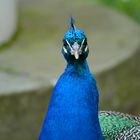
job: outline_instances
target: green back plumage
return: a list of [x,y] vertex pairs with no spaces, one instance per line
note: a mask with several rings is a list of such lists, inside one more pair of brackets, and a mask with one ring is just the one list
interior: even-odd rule
[[109,112],[105,111],[101,111],[99,114],[99,119],[102,131],[103,134],[106,140],[112,140],[116,138],[120,133],[123,133],[123,131],[128,130],[134,127],[139,126],[140,126],[140,118],[135,116],[133,116],[126,114],[115,112],[107,111]]

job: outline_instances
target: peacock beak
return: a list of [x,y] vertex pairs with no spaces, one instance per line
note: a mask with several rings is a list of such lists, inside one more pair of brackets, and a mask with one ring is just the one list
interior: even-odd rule
[[74,53],[75,60],[76,59],[80,58],[79,57],[79,55],[77,51]]
[[75,59],[78,59],[80,54],[81,54],[80,45],[76,42],[74,42],[73,46],[72,44],[72,49],[71,54],[74,55]]

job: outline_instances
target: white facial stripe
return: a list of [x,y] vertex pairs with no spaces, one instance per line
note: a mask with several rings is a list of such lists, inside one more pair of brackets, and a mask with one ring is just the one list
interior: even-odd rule
[[[83,39],[81,44],[80,47],[80,52],[82,49],[82,47],[84,43],[85,39]],[[86,45],[85,51],[88,51],[86,50],[87,48],[87,46]]]
[[82,46],[85,40],[84,38],[81,44],[81,46]]
[[88,49],[88,46],[86,46],[85,51],[85,53]]
[[67,39],[66,41],[69,46],[71,45],[69,43]]
[[67,39],[66,41],[69,46],[71,50],[72,52],[73,50],[73,49]]
[[67,53],[67,51],[65,47],[63,47],[64,52]]

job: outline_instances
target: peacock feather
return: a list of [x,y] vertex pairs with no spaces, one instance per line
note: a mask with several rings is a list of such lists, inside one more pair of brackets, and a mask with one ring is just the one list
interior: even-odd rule
[[62,53],[67,63],[66,69],[57,82],[54,88],[48,109],[42,128],[40,135],[39,140],[105,140],[103,139],[110,140],[140,140],[140,117],[137,117],[126,114],[108,111],[104,111],[98,112],[98,106],[99,96],[95,78],[93,74],[90,71],[90,69],[86,60],[89,52],[89,49],[85,33],[81,30],[76,28],[74,24],[74,19],[70,17],[70,27],[68,31],[64,34],[63,42]]
[[[139,140],[140,138],[140,117],[135,116],[122,113],[118,112],[106,111],[100,111],[99,114],[99,119],[102,131],[103,134],[106,140],[122,140],[126,139],[126,138],[131,140],[132,139]],[[125,133],[127,132],[128,134]]]

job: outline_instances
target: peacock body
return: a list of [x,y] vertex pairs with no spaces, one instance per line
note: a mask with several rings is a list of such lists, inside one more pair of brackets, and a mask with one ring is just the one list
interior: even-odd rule
[[87,39],[83,31],[75,28],[74,21],[72,17],[70,23],[70,28],[64,36],[63,42],[62,53],[67,62],[66,68],[64,72],[60,77],[55,87],[54,88],[48,109],[39,138],[41,140],[101,140],[105,140],[103,139],[112,140],[117,139],[123,140],[127,138],[131,139],[132,138],[137,140],[140,139],[140,118],[128,115],[125,115],[121,113],[109,112],[106,111],[98,112],[98,102],[99,98],[98,91],[94,77],[91,73],[88,64],[86,60],[87,56],[88,56],[89,50],[87,43]]

